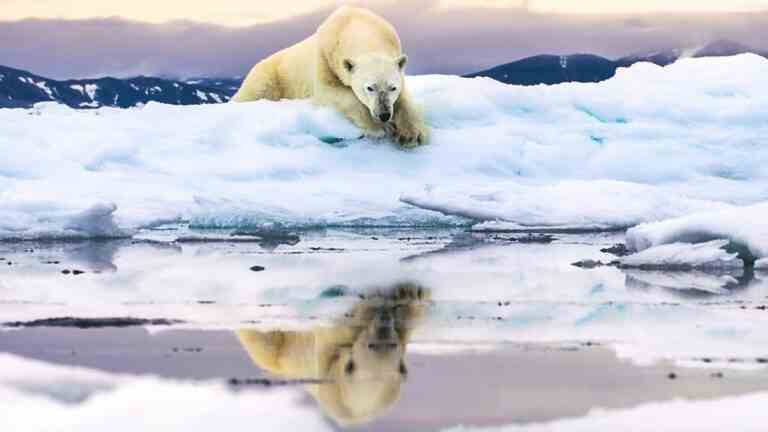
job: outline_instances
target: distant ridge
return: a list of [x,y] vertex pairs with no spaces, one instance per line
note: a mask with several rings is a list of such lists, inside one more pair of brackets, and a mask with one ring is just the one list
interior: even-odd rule
[[[465,75],[467,77],[489,77],[501,82],[517,85],[557,84],[567,82],[598,82],[606,80],[614,76],[617,68],[626,67],[639,62],[649,62],[662,66],[667,66],[684,57],[684,49],[672,49],[663,51],[629,55],[615,60],[611,60],[597,55],[581,54],[561,56],[553,55],[542,55],[526,58],[478,72]],[[718,40],[692,51],[691,57],[697,58],[704,57],[716,57],[736,55],[746,53],[753,53],[768,58],[768,52],[761,52],[739,43],[727,40]]]
[[4,66],[0,66],[0,108],[28,108],[39,102],[57,102],[73,108],[82,109],[105,107],[129,108],[152,101],[168,104],[181,105],[195,105],[227,102],[236,91],[240,81],[234,79],[230,80],[202,79],[191,82],[141,76],[127,79],[120,79],[108,77],[93,79],[67,80],[60,81],[40,76],[27,71]]

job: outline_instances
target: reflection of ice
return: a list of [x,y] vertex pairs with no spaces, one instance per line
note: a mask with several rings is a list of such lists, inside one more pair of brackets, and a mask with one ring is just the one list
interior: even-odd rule
[[[327,431],[332,430],[317,412],[303,404],[297,391],[289,388],[273,389],[268,392],[234,392],[217,382],[193,382],[161,379],[153,376],[136,376],[102,372],[87,368],[56,365],[0,353],[0,399],[6,407],[0,419],[0,431],[33,431],[54,430],[64,432],[94,432],[104,430],[105,422],[109,422],[114,430],[140,430],[207,431],[221,429],[222,424],[235,425],[225,430],[265,430]],[[136,415],[135,405],[141,404],[141,415]],[[146,428],[148,424],[163,426]]]
[[462,252],[467,252],[480,247],[490,245],[490,243],[486,241],[486,236],[470,233],[460,233],[452,236],[450,242],[437,249],[407,256],[401,259],[401,261],[406,262],[418,260],[445,254],[452,254]]
[[110,242],[93,241],[89,241],[84,243],[78,243],[70,247],[65,248],[65,254],[67,261],[79,266],[84,266],[83,270],[92,271],[108,271],[113,272],[117,270],[117,266],[113,263],[116,254],[124,242],[108,241]]
[[700,270],[679,271],[644,270],[634,269],[622,269],[626,276],[626,284],[628,289],[648,290],[654,288],[661,288],[677,295],[722,295],[731,294],[735,289],[747,287],[753,279],[753,274],[750,270],[737,269],[730,272],[708,272]]

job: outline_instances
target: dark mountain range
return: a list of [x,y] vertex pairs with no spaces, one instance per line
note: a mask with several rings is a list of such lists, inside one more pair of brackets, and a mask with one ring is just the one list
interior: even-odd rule
[[198,84],[187,82],[148,77],[138,77],[125,79],[109,78],[70,80],[62,81],[45,78],[23,70],[0,66],[0,108],[28,108],[36,103],[54,101],[77,109],[107,107],[125,108],[132,107],[152,101],[169,104],[184,105],[219,103],[228,101],[237,89],[225,80],[200,80]]
[[[236,92],[243,78],[194,78],[179,80],[167,78],[139,77],[125,79],[109,78],[67,80],[61,81],[47,78],[22,70],[0,66],[0,108],[28,108],[36,103],[53,101],[78,109],[105,107],[129,108],[152,101],[169,104],[186,105],[221,103],[228,101]],[[505,83],[518,85],[556,84],[566,82],[599,82],[613,77],[617,68],[630,66],[638,62],[650,62],[664,67],[684,57],[684,49],[672,49],[664,51],[636,54],[613,60],[594,55],[580,54],[563,56],[551,55],[541,55],[527,58],[468,75],[466,77],[489,77]],[[717,40],[687,55],[693,57],[714,57],[735,55],[750,52],[768,58],[768,52],[758,52],[745,45],[726,40]]]
[[[670,49],[670,50],[632,55],[613,60],[598,56],[581,54],[564,56],[544,55],[532,57],[509,63],[476,73],[465,75],[467,77],[489,77],[508,84],[521,85],[556,84],[566,82],[599,82],[613,77],[617,68],[626,67],[639,62],[649,62],[662,66],[666,66],[675,62],[683,57],[684,50],[680,49]],[[738,43],[726,40],[718,40],[692,52],[690,57],[715,57],[728,56],[746,53],[754,53],[768,58],[768,52],[760,52]]]
[[468,77],[486,76],[505,83],[519,85],[554,84],[566,82],[596,82],[606,80],[614,75],[616,67],[613,61],[594,55],[579,54],[567,56],[543,55],[526,58],[518,61],[495,67],[478,73],[466,75]]

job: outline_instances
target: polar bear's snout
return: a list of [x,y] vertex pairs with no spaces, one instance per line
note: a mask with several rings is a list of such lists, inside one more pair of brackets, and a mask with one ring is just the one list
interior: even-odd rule
[[382,309],[376,313],[376,315],[370,326],[369,331],[368,349],[377,352],[387,352],[397,349],[399,345],[399,337],[395,325],[395,321],[392,312],[387,309]]
[[383,123],[389,122],[392,118],[392,109],[393,109],[388,92],[384,91],[380,91],[376,96],[376,100],[375,107],[372,114],[376,118]]

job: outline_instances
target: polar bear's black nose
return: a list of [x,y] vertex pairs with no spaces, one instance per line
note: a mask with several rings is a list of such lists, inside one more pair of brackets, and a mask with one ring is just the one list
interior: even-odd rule
[[379,119],[383,122],[387,122],[390,120],[391,116],[391,114],[389,113],[382,113],[380,114],[379,115]]

